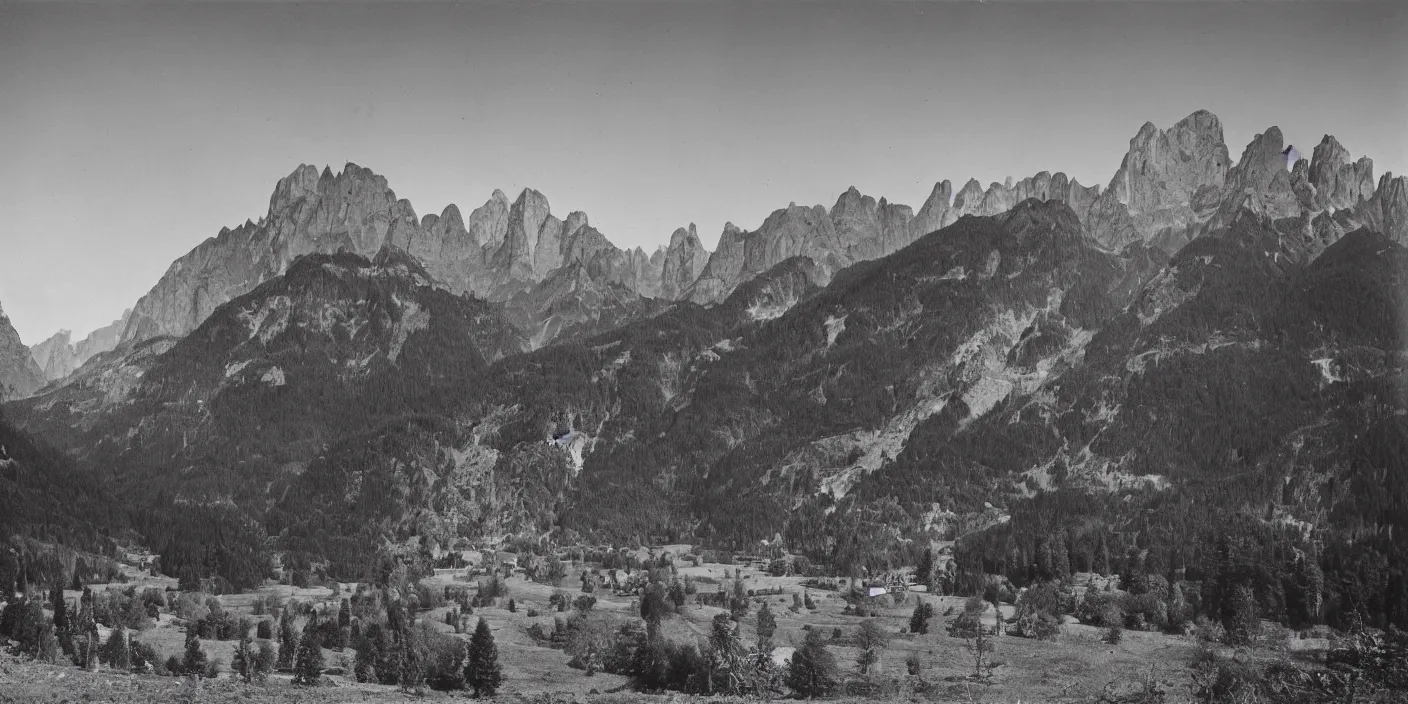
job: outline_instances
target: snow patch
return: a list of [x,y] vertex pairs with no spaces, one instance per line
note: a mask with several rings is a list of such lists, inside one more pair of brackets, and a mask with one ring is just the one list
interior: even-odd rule
[[238,374],[251,363],[251,360],[243,360],[245,361],[234,362],[227,364],[224,374],[225,378],[230,378]]

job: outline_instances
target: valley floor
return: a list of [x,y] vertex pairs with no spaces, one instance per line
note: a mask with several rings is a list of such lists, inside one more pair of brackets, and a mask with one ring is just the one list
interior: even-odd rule
[[[964,640],[947,635],[945,625],[963,610],[963,598],[909,592],[899,604],[892,596],[876,599],[877,617],[892,637],[882,656],[881,679],[893,682],[890,698],[908,701],[963,702],[1098,702],[1106,692],[1139,690],[1151,676],[1172,702],[1190,698],[1188,666],[1198,647],[1194,638],[1131,630],[1117,646],[1103,643],[1100,628],[1067,622],[1057,642],[1046,642],[1012,636],[996,637],[992,681],[978,685],[968,679],[974,666]],[[466,698],[468,693],[408,695],[391,686],[356,683],[349,675],[325,674],[323,687],[294,687],[288,674],[273,674],[265,684],[246,685],[225,675],[207,680],[83,671],[69,664],[49,665],[5,655],[0,660],[0,702],[303,702],[310,703]],[[631,692],[625,677],[603,673],[591,676],[567,666],[568,654],[539,644],[527,632],[534,622],[551,629],[555,613],[546,605],[555,588],[515,577],[507,581],[517,611],[498,606],[476,609],[473,616],[486,618],[493,630],[505,676],[499,700],[529,702],[675,702],[687,697],[679,694],[648,695]],[[807,590],[818,608],[790,611],[788,604],[805,589],[799,577],[774,577],[744,566],[744,583],[760,592],[781,587],[783,594],[767,596],[778,624],[774,640],[782,657],[802,641],[806,629],[817,629],[835,641],[830,647],[843,673],[852,675],[858,651],[848,640],[863,618],[845,613],[845,601],[835,591]],[[224,607],[238,616],[250,615],[256,595],[334,602],[338,598],[329,587],[301,589],[269,583],[257,593],[222,596]],[[678,642],[705,638],[718,608],[690,603],[663,623],[665,635]],[[163,658],[181,651],[185,629],[165,612],[155,625],[132,636],[154,647]],[[598,590],[595,612],[614,621],[638,620],[634,599]],[[678,570],[697,579],[703,592],[737,567],[707,564]],[[915,603],[921,600],[932,603],[935,615],[927,635],[905,634]],[[228,669],[234,642],[202,640],[203,649]],[[325,650],[326,666],[349,672],[353,651]],[[447,607],[421,611],[417,618],[452,632],[442,621]],[[913,653],[920,655],[922,682],[906,675],[905,660]],[[170,579],[133,572],[133,582],[165,587]],[[745,640],[750,639],[757,603],[743,622]],[[440,574],[429,581],[454,583],[454,575]],[[579,579],[577,567],[570,570],[563,587]],[[836,701],[860,701],[862,697],[842,696]],[[993,625],[995,615],[989,610],[985,621]]]

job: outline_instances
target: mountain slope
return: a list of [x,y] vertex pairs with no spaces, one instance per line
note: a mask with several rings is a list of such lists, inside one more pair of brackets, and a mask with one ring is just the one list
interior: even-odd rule
[[233,501],[258,512],[266,498],[333,439],[414,410],[429,410],[456,394],[493,360],[525,349],[525,344],[494,305],[435,288],[417,262],[398,250],[385,249],[372,261],[350,253],[299,257],[286,272],[216,310],[198,329],[173,344],[142,343],[100,358],[79,373],[73,383],[13,407],[13,417],[25,427],[63,441],[91,465],[102,467],[125,496],[148,495],[154,486],[192,501]]
[[56,381],[68,376],[94,356],[115,349],[119,342],[131,314],[128,309],[121,318],[104,327],[94,331],[76,344],[71,342],[71,331],[62,330],[31,349],[32,355],[48,381]]
[[0,401],[28,396],[32,394],[45,384],[45,380],[43,372],[32,356],[31,352],[23,343],[2,308],[0,308]]

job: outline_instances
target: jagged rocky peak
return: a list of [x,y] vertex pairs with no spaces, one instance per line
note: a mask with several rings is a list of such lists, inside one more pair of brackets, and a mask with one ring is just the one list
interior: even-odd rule
[[661,266],[660,297],[670,300],[679,300],[694,282],[699,279],[710,257],[710,253],[706,250],[698,236],[695,224],[691,222],[687,228],[677,228],[671,235],[669,243],[665,250]]
[[[1166,249],[1176,248],[1196,234],[1197,229],[1216,209],[1231,164],[1220,120],[1207,110],[1198,110],[1166,130],[1160,130],[1152,123],[1145,123],[1130,141],[1129,149],[1108,186],[1092,206],[1086,217],[1088,228],[1096,241],[1105,247],[1118,249],[1135,240],[1159,240]],[[1275,157],[1281,160],[1279,145]]]
[[1314,209],[1340,209],[1352,207],[1361,201],[1372,197],[1374,189],[1373,162],[1367,156],[1351,163],[1349,151],[1338,142],[1332,135],[1326,134],[1312,152],[1308,175],[1309,183],[1314,189]]
[[508,198],[501,190],[495,189],[485,204],[472,211],[466,225],[468,233],[483,246],[496,247],[501,244],[507,232],[508,216],[510,205]]
[[370,255],[394,237],[409,242],[420,225],[408,201],[398,200],[383,177],[350,162],[338,174],[303,164],[277,183],[269,202],[269,213],[257,224],[248,221],[236,230],[223,229],[219,237],[210,238],[173,263],[153,289],[138,301],[121,337],[123,341],[145,339],[160,335],[181,336],[196,328],[215,308],[285,270],[297,256],[346,250]]
[[878,200],[870,196],[861,194],[853,185],[840,196],[829,213],[838,238],[845,245],[844,256],[852,262],[876,258],[897,250],[912,241],[909,230],[909,223],[914,218],[913,211],[909,206],[890,203],[883,197]]
[[128,308],[119,319],[94,331],[76,343],[71,342],[71,331],[64,329],[32,348],[31,353],[47,381],[55,381],[67,377],[93,357],[116,348],[132,311]]
[[1293,217],[1300,213],[1301,206],[1292,186],[1290,167],[1286,162],[1286,149],[1283,135],[1279,127],[1273,126],[1254,137],[1244,150],[1238,162],[1228,173],[1224,187],[1221,207],[1218,213],[1218,223],[1230,223],[1235,219],[1237,212],[1244,208],[1273,219]]

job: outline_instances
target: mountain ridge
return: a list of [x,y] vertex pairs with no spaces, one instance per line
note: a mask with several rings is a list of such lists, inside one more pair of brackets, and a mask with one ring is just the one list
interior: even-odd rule
[[[370,256],[385,243],[401,247],[426,262],[431,275],[451,289],[503,302],[540,284],[558,267],[604,250],[614,262],[595,268],[643,297],[716,303],[745,279],[796,253],[820,263],[824,275],[855,262],[882,256],[967,214],[995,215],[1030,197],[1066,201],[1101,245],[1117,249],[1139,239],[1170,253],[1201,231],[1224,224],[1244,202],[1280,217],[1300,216],[1299,235],[1327,243],[1365,223],[1401,241],[1408,239],[1408,191],[1403,178],[1386,174],[1375,183],[1369,158],[1349,162],[1349,152],[1328,134],[1305,164],[1286,163],[1280,130],[1271,127],[1255,138],[1235,165],[1229,157],[1218,117],[1200,109],[1163,131],[1149,122],[1141,127],[1108,185],[1086,187],[1062,173],[1045,172],[984,187],[972,178],[956,191],[948,180],[939,180],[918,211],[846,189],[830,208],[793,206],[775,211],[753,232],[726,224],[715,252],[706,252],[696,235],[672,236],[654,254],[618,248],[589,226],[586,214],[576,211],[559,220],[542,193],[526,187],[512,203],[499,189],[465,218],[456,204],[418,219],[409,201],[398,199],[383,176],[350,162],[339,172],[303,164],[278,182],[261,219],[223,230],[175,261],[157,284],[134,305],[120,342],[188,332],[217,305],[281,271],[299,254],[347,249]],[[58,379],[72,371],[60,363],[54,373]]]

